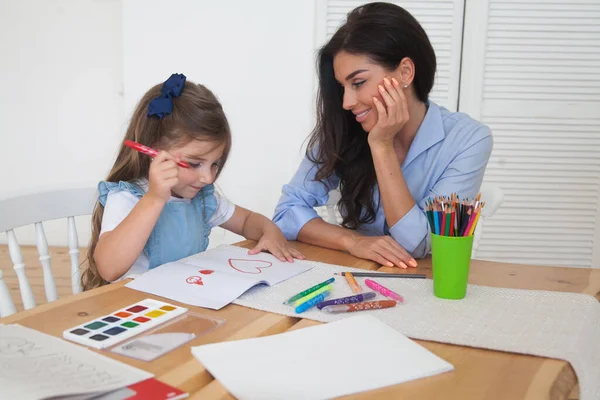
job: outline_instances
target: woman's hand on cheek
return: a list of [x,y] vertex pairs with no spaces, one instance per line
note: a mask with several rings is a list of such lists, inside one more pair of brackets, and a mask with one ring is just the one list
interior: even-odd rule
[[268,231],[262,236],[255,247],[249,250],[248,254],[252,255],[260,252],[261,251],[267,251],[269,252],[281,261],[286,262],[284,261],[293,262],[294,258],[302,260],[305,259],[304,255],[290,245],[281,232],[282,231],[276,230]]
[[368,140],[370,145],[377,144],[392,144],[394,138],[406,123],[409,119],[408,105],[406,97],[398,81],[394,78],[390,79],[386,77],[378,87],[379,92],[383,101],[376,97],[373,98],[373,102],[378,114],[378,120],[376,124],[369,133]]

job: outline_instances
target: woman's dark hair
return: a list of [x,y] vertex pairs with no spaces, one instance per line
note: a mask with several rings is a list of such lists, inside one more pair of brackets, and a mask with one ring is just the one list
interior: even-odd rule
[[415,74],[412,86],[419,101],[426,102],[433,85],[436,67],[436,56],[426,33],[414,17],[401,7],[388,3],[370,3],[356,8],[349,13],[346,21],[319,51],[318,60],[319,87],[317,101],[317,124],[310,135],[306,156],[319,167],[314,180],[321,180],[335,173],[340,179],[341,198],[338,204],[343,218],[342,226],[355,230],[360,224],[374,221],[378,205],[374,205],[373,194],[377,182],[373,161],[366,134],[351,112],[343,109],[343,89],[335,79],[333,64],[334,57],[341,51],[358,55],[364,55],[390,72],[395,70],[406,56],[415,64]]

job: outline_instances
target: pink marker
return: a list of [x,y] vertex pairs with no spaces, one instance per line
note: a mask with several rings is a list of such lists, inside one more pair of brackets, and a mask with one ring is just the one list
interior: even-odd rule
[[381,285],[374,281],[369,279],[365,279],[365,284],[372,289],[380,293],[385,296],[396,300],[400,302],[403,302],[404,300],[402,296]]

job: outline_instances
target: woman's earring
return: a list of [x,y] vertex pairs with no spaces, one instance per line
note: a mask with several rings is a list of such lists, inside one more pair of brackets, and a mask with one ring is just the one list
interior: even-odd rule
[[405,89],[408,88],[408,84],[404,84],[404,86],[403,86]]

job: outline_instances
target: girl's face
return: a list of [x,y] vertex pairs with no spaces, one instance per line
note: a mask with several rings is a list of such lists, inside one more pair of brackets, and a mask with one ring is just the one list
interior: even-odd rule
[[172,193],[182,198],[192,199],[206,185],[213,183],[220,167],[226,144],[212,141],[193,140],[182,145],[176,145],[167,150],[173,155],[190,164],[191,168],[185,168],[179,167],[179,183],[172,188]]
[[383,83],[383,77],[395,78],[401,83],[400,74],[396,71],[388,71],[381,66],[374,63],[365,55],[351,54],[345,51],[341,51],[334,56],[333,65],[335,77],[338,82],[343,88],[344,92],[343,99],[343,108],[353,113],[357,122],[359,122],[364,130],[369,133],[378,121],[377,110],[373,102],[373,97],[377,97],[384,104],[380,93],[378,89],[378,85]]

